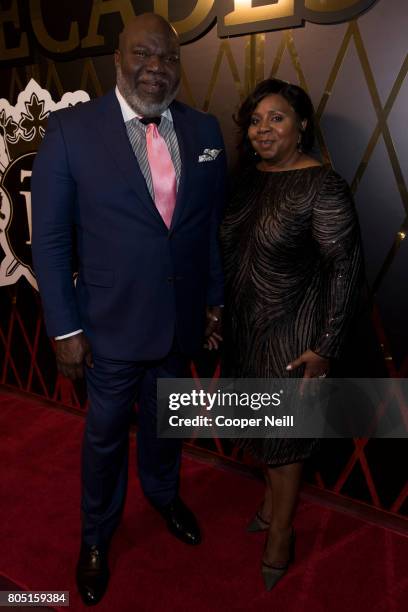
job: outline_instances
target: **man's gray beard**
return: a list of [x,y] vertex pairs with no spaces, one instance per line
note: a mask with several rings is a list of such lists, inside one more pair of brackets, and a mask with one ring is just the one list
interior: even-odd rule
[[158,103],[149,103],[142,100],[133,89],[131,85],[123,74],[120,65],[116,66],[117,85],[120,92],[126,101],[135,113],[143,117],[153,117],[160,116],[165,111],[176,96],[179,87],[179,83],[177,83],[174,89],[168,93],[162,102]]

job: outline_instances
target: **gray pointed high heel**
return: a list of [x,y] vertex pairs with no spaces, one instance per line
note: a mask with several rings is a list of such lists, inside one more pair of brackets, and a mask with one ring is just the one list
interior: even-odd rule
[[261,515],[259,510],[251,520],[247,527],[247,532],[253,533],[258,532],[265,531],[269,529],[269,525],[270,523],[264,520]]
[[283,577],[286,573],[288,569],[290,564],[294,562],[295,554],[295,533],[293,529],[290,538],[290,542],[289,557],[288,561],[285,565],[277,566],[272,565],[262,562],[262,566],[261,570],[266,590],[270,592]]

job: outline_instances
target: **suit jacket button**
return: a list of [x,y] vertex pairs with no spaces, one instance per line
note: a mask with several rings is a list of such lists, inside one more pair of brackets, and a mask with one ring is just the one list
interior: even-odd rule
[[173,282],[174,278],[175,277],[169,276],[167,279],[168,282],[171,283]]

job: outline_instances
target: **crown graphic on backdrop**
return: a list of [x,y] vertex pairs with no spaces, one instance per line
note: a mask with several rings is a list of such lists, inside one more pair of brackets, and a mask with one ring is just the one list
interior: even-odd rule
[[29,101],[25,102],[25,112],[21,113],[20,121],[16,123],[11,116],[7,116],[4,108],[0,113],[0,135],[3,139],[6,153],[10,162],[27,153],[31,152],[35,152],[38,148],[44,135],[49,112],[44,110],[45,104],[44,100],[40,100],[37,94],[33,93]]
[[16,283],[23,276],[36,289],[37,285],[32,267],[31,246],[31,193],[30,184],[33,161],[44,136],[49,115],[53,111],[75,105],[89,100],[89,95],[81,90],[65,93],[59,102],[54,102],[49,92],[41,87],[35,80],[31,79],[24,90],[20,92],[17,102],[13,107],[6,99],[0,99],[0,245],[4,254],[0,251],[0,285],[8,285]]

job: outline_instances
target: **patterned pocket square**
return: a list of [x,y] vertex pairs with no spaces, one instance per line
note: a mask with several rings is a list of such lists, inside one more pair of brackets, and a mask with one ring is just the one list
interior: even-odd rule
[[214,161],[219,154],[222,150],[223,149],[210,149],[206,148],[205,150],[204,148],[203,154],[199,155],[198,161],[199,163],[204,162]]

